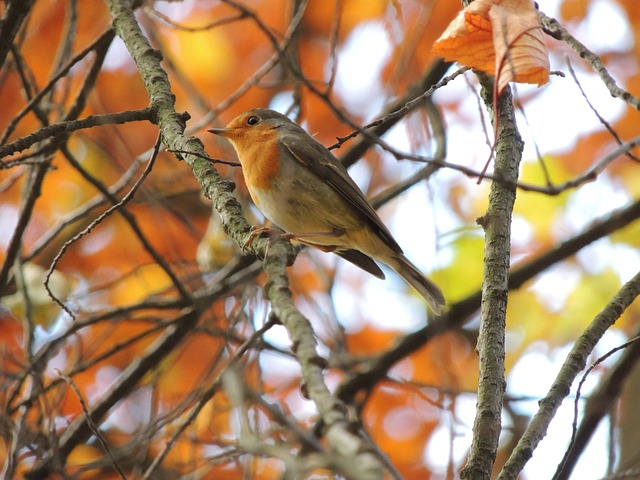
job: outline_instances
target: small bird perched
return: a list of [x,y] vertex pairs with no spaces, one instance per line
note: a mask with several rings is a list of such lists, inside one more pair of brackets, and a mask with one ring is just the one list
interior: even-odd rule
[[421,294],[436,313],[440,313],[445,300],[441,290],[404,256],[403,251],[339,160],[302,128],[280,113],[267,109],[254,109],[238,115],[224,128],[215,128],[207,131],[228,139],[236,150],[250,195],[258,209],[274,224],[285,231],[292,240],[328,252],[333,252],[375,276],[384,280],[385,275],[374,260],[388,265]]

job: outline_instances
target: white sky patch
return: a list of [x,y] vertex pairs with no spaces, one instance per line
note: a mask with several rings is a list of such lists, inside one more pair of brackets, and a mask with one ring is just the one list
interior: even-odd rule
[[640,253],[637,248],[626,245],[615,245],[609,254],[611,259],[611,266],[619,276],[622,282],[628,282],[640,269]]
[[381,71],[392,51],[387,32],[380,22],[368,22],[356,27],[338,53],[339,61],[336,74],[335,91],[348,110],[365,112],[369,115],[373,115],[380,111],[386,98],[381,85],[378,80]]
[[175,22],[181,22],[190,15],[196,5],[196,1],[192,0],[185,0],[187,1],[175,2],[157,2],[153,4],[153,8],[174,21]]
[[436,263],[435,227],[434,223],[435,217],[431,200],[427,189],[421,184],[411,189],[388,206],[394,209],[393,217],[386,216],[386,224],[392,231],[396,239],[401,246],[405,254],[424,274],[434,269]]
[[[460,395],[455,400],[455,415],[453,419],[449,411],[442,410],[441,418],[446,419],[431,435],[427,444],[424,455],[432,472],[442,476],[436,478],[446,479],[448,462],[452,457],[457,466],[461,464],[466,457],[472,438],[473,413],[475,409],[476,399],[471,395]],[[453,444],[453,452],[450,451]]]
[[[631,22],[624,11],[616,2],[609,0],[593,0],[590,6],[583,28],[579,29],[578,34],[584,38],[588,38],[590,49],[598,53],[603,52],[627,50],[633,48],[633,35],[630,29]],[[599,35],[593,36],[591,32],[606,32],[606,35]],[[605,30],[602,26],[606,26]]]
[[595,219],[606,217],[614,210],[626,206],[629,202],[629,197],[625,190],[617,187],[607,178],[606,174],[601,174],[596,183],[595,181],[584,185],[572,193],[566,208],[563,213],[562,224],[569,227],[566,232],[562,232],[563,237],[565,233],[576,233],[582,231],[593,223]]
[[[512,221],[512,246],[516,248],[521,248],[527,246],[534,238],[534,230],[529,222],[523,217],[517,214],[513,214]],[[517,261],[517,258],[512,258],[512,262]]]
[[285,91],[277,94],[270,100],[269,108],[277,111],[284,114],[287,110],[293,103],[293,91]]
[[563,308],[568,297],[575,289],[578,283],[581,279],[581,274],[574,268],[564,263],[558,264],[543,272],[533,281],[532,289],[537,293],[539,301],[543,302],[553,311],[558,311]]
[[[5,232],[13,232],[18,222],[19,211],[16,207],[9,205],[2,205],[0,208],[0,231]],[[0,236],[0,245],[4,250],[8,247],[11,240],[11,235],[5,234]]]
[[[529,128],[519,112],[518,123],[525,141],[524,159],[535,158],[534,140],[542,154],[567,152],[573,148],[577,140],[574,132],[580,132],[580,136],[604,129],[594,112],[590,108],[570,74],[566,63],[551,67],[565,72],[566,78],[551,77],[552,85],[542,86],[542,90],[536,98],[526,104],[525,111]],[[589,100],[601,116],[611,123],[623,113],[625,106],[622,102],[612,102],[608,91],[602,83],[601,79],[594,74],[582,74],[575,63],[572,63],[578,79]],[[526,85],[517,85],[514,90],[522,97],[526,97],[528,92],[538,87]],[[561,98],[562,102],[557,101]]]
[[[340,287],[333,290],[334,301],[340,322],[349,331],[358,331],[363,327],[362,320],[367,319],[375,328],[382,329],[405,330],[409,331],[423,326],[426,321],[426,306],[424,300],[416,294],[410,297],[404,295],[410,287],[406,287],[402,279],[389,269],[382,266],[387,278],[383,280],[378,279],[345,262],[338,269],[338,280]],[[361,282],[352,283],[340,282],[339,276],[350,276],[357,275],[362,278]],[[355,284],[355,288],[351,288],[351,284]]]
[[104,61],[104,70],[109,71],[128,68],[131,72],[135,72],[135,65],[128,51],[120,37],[116,36],[110,46]]

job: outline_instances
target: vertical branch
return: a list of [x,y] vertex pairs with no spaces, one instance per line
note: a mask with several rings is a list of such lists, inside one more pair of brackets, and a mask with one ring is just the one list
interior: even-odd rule
[[[499,99],[496,110],[497,116],[493,120],[496,136],[494,176],[505,181],[492,181],[487,212],[479,221],[485,231],[485,241],[481,312],[481,322],[477,348],[480,364],[477,407],[473,430],[473,440],[468,462],[461,474],[462,479],[489,479],[495,459],[501,427],[501,416],[503,397],[505,388],[504,371],[506,311],[507,306],[510,256],[511,218],[516,194],[515,183],[518,177],[518,170],[523,148],[523,142],[516,127],[515,117],[510,90],[508,88]],[[479,75],[483,90],[483,99],[489,111],[493,112],[492,82],[487,76]]]

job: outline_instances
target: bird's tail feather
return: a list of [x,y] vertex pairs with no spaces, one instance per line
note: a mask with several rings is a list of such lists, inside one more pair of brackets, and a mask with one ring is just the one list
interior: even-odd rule
[[423,274],[402,254],[396,254],[393,258],[385,262],[410,285],[422,295],[436,314],[442,313],[442,308],[446,303],[443,293],[437,285]]

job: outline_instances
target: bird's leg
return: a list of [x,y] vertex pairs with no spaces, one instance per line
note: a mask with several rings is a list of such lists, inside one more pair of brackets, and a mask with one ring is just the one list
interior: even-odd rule
[[279,235],[284,239],[296,242],[310,246],[325,252],[332,252],[337,248],[336,246],[319,244],[312,241],[306,240],[306,238],[312,239],[319,237],[339,237],[345,234],[345,229],[334,229],[328,232],[308,232],[295,234],[293,233],[285,232],[277,227],[263,226],[252,230],[248,238],[243,245],[243,250],[245,250],[255,237],[266,234],[270,236]]
[[270,236],[278,234],[283,235],[287,235],[282,230],[276,227],[268,226],[264,226],[256,228],[254,227],[242,247],[243,251],[246,250],[249,245],[255,238],[259,236],[266,235]]
[[283,236],[289,240],[293,240],[299,243],[304,244],[325,252],[333,252],[338,246],[332,245],[321,244],[305,239],[313,239],[319,237],[339,237],[345,234],[345,229],[334,229],[329,232],[309,232],[298,234],[285,233]]

